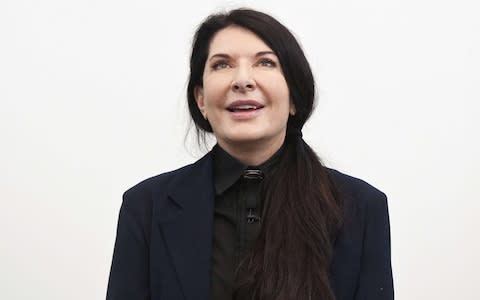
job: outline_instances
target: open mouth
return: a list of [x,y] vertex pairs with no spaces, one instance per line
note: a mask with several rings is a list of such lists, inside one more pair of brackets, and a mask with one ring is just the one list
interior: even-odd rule
[[227,110],[231,112],[245,112],[257,110],[263,108],[263,106],[261,105],[235,105],[227,107]]

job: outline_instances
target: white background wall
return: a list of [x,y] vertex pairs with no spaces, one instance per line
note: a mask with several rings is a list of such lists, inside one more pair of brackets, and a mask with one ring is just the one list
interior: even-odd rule
[[123,191],[144,178],[184,165],[202,155],[195,144],[184,140],[188,122],[185,101],[189,47],[195,26],[208,14],[221,8],[249,6],[271,13],[287,25],[300,39],[314,70],[319,86],[319,106],[304,131],[305,140],[316,149],[328,165],[368,181],[388,194],[391,221],[393,266],[397,299],[480,299],[478,288],[480,263],[479,178],[480,27],[479,9],[475,0],[331,1],[243,1],[174,1],[168,4],[151,0],[122,1],[104,0],[63,1],[59,0],[1,0],[0,9],[0,299],[104,299],[114,242],[117,218]]

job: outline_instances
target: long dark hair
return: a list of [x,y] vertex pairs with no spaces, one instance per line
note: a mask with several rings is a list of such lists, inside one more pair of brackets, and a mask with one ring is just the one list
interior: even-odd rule
[[209,122],[204,119],[196,103],[194,90],[196,86],[203,86],[202,78],[211,40],[218,31],[232,25],[240,26],[253,32],[269,46],[278,57],[289,89],[291,100],[296,110],[295,115],[289,117],[287,128],[287,135],[279,161],[269,175],[264,180],[261,192],[265,204],[262,228],[257,241],[249,255],[242,261],[235,291],[237,300],[247,294],[250,299],[276,299],[280,300],[299,299],[303,300],[312,299],[332,300],[336,298],[329,283],[328,273],[332,252],[332,242],[342,222],[343,206],[340,198],[326,168],[322,164],[316,154],[303,140],[300,133],[303,126],[313,111],[315,98],[315,85],[311,69],[298,42],[288,29],[271,16],[254,10],[246,9],[237,9],[229,12],[211,15],[200,25],[194,37],[190,62],[190,75],[187,92],[189,110],[196,127],[197,133],[213,132]]

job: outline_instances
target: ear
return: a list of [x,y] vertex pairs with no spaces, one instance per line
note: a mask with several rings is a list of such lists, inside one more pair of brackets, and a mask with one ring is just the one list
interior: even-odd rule
[[294,116],[296,113],[296,108],[294,104],[292,103],[290,103],[290,109],[289,111],[290,115]]
[[205,119],[207,119],[204,100],[203,87],[199,86],[196,86],[194,89],[194,93],[196,102],[199,109]]

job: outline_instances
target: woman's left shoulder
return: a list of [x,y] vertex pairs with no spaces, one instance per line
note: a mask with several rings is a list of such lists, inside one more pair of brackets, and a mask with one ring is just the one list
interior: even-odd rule
[[[334,247],[334,257],[332,263],[333,284],[336,288],[339,299],[393,299],[393,283],[391,265],[390,229],[387,199],[385,193],[363,180],[343,173],[333,169],[328,169],[331,179],[334,183],[344,203],[344,214],[343,225],[336,237]],[[355,295],[347,293],[353,290]]]
[[333,169],[327,168],[329,174],[341,195],[353,201],[357,204],[364,205],[383,205],[386,203],[387,197],[385,193],[380,190],[369,183],[363,180],[341,172],[337,170]]

